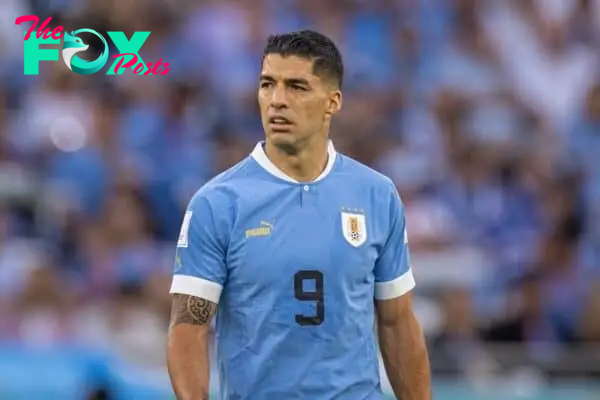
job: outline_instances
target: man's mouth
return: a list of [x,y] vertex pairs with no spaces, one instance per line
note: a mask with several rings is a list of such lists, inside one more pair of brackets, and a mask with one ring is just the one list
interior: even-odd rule
[[286,126],[293,125],[291,121],[285,117],[281,116],[273,116],[269,118],[269,124],[277,126]]

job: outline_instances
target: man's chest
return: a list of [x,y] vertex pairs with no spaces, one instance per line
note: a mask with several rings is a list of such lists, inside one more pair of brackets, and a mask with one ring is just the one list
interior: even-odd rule
[[381,230],[381,221],[377,220],[370,203],[357,196],[346,196],[315,199],[290,196],[267,199],[265,203],[256,203],[241,212],[231,236],[227,257],[228,273],[228,286],[237,288],[236,293],[246,293],[249,299],[266,292],[271,295],[292,290],[296,298],[314,298],[320,290],[326,290],[331,295],[344,296],[372,283],[373,269],[384,240]]

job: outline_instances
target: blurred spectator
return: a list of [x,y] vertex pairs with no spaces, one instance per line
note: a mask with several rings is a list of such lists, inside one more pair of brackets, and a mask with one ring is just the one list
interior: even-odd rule
[[597,282],[590,286],[589,294],[585,308],[584,313],[582,314],[580,330],[580,336],[583,341],[594,343],[600,341],[600,321],[597,316],[599,315],[600,311],[600,289],[599,291],[600,284]]
[[434,336],[430,346],[434,363],[439,366],[439,372],[448,375],[459,374],[463,377],[480,377],[492,371],[493,365],[487,354],[479,336],[477,323],[473,320],[472,302],[469,290],[464,288],[453,288],[442,294],[441,301],[443,305],[443,326],[439,334]]

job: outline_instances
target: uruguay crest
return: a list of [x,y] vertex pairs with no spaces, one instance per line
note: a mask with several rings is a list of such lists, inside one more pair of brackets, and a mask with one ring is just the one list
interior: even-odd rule
[[361,213],[355,213],[343,211],[341,213],[342,228],[343,236],[352,246],[357,247],[365,243],[367,237],[366,222],[365,215]]

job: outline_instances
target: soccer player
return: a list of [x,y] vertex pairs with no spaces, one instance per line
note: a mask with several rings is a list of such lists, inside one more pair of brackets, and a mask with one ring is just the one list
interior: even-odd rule
[[393,183],[386,177],[336,151],[328,136],[332,117],[342,108],[343,63],[339,51],[328,37],[307,30],[271,36],[264,51],[258,91],[258,98],[266,139],[245,159],[205,184],[192,198],[183,219],[170,293],[174,294],[168,344],[168,365],[173,387],[180,400],[203,400],[209,397],[209,334],[212,317],[216,314],[216,343],[221,399],[278,400],[305,399],[379,400],[383,398],[378,367],[378,343],[393,391],[402,400],[429,400],[431,395],[428,357],[422,331],[413,313],[410,292],[415,284],[410,267],[403,207]]

